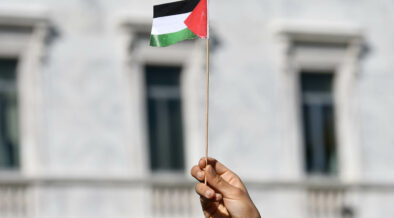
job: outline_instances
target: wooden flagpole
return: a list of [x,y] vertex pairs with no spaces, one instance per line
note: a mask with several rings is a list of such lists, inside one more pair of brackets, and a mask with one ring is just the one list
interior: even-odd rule
[[[206,163],[206,167],[208,166],[208,162],[209,134],[209,97],[210,91],[209,87],[210,81],[210,49],[209,24],[209,0],[207,0],[207,6],[206,4],[207,9],[206,13],[207,17],[207,29],[206,48],[206,124],[205,143],[205,153]],[[206,175],[204,181],[207,186],[207,182]]]
[[[205,146],[205,152],[206,162],[206,166],[208,166],[208,148],[209,142],[208,144],[209,132],[209,90],[210,72],[210,45],[209,38],[207,38],[206,41],[206,119]],[[207,184],[207,181],[205,176],[205,184]]]

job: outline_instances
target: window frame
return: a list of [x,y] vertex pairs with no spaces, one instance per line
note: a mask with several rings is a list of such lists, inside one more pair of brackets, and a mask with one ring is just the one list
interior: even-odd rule
[[18,63],[16,70],[16,79],[19,122],[19,167],[16,169],[0,169],[0,174],[13,174],[21,176],[25,176],[39,172],[41,166],[42,166],[40,154],[42,154],[41,144],[43,140],[43,92],[41,68],[46,56],[46,48],[49,41],[49,37],[53,30],[44,10],[34,11],[25,10],[21,11],[15,11],[12,16],[4,13],[0,13],[0,47],[0,58],[9,59],[16,59]]
[[333,72],[334,80],[333,92],[334,96],[335,123],[338,161],[338,175],[332,180],[357,181],[361,175],[361,150],[357,107],[357,98],[355,91],[355,86],[361,53],[363,48],[362,30],[357,26],[338,24],[327,24],[280,21],[273,24],[278,48],[277,65],[281,72],[279,77],[283,83],[281,88],[283,96],[282,101],[283,123],[284,145],[289,151],[288,155],[297,154],[295,158],[290,156],[292,171],[296,172],[292,176],[296,179],[314,179],[304,171],[304,146],[300,105],[301,103],[300,94],[299,74],[304,71],[313,72]]

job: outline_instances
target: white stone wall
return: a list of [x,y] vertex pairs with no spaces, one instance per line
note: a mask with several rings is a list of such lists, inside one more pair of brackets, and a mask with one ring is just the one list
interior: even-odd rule
[[[216,1],[210,0],[212,36],[217,43],[213,45],[212,54],[210,155],[218,158],[248,181],[259,182],[283,181],[288,182],[301,182],[305,180],[300,164],[302,157],[288,147],[286,142],[289,126],[285,121],[284,106],[283,102],[287,97],[284,91],[283,70],[279,57],[280,50],[275,28],[277,21],[287,21],[325,26],[347,25],[360,27],[363,31],[365,49],[362,53],[359,69],[356,73],[352,102],[357,117],[360,151],[352,154],[361,160],[359,183],[370,182],[394,185],[394,137],[392,125],[394,121],[394,63],[391,59],[394,55],[394,31],[391,27],[394,21],[394,2],[390,0],[339,1],[279,0]],[[45,49],[45,57],[40,68],[41,72],[43,100],[37,103],[43,116],[39,119],[40,144],[34,149],[28,149],[26,156],[33,155],[25,164],[36,166],[25,173],[38,178],[68,178],[100,180],[104,178],[119,178],[124,179],[149,178],[147,157],[140,117],[134,116],[140,109],[136,99],[141,87],[131,86],[135,69],[127,54],[129,36],[125,32],[124,23],[150,23],[152,11],[152,1],[122,0],[62,0],[55,1],[43,0],[30,1],[26,0],[12,1],[0,2],[0,14],[16,14],[22,17],[27,14],[38,14],[49,19],[57,32]],[[87,217],[145,217],[148,209],[134,205],[147,194],[140,190],[110,186],[96,188],[84,183],[80,185],[57,185],[39,186],[36,191],[36,217],[63,217],[68,218]],[[203,45],[200,53],[196,50],[187,60],[196,58],[200,61],[189,63],[191,76],[186,79],[191,88],[184,87],[188,101],[186,108],[189,125],[186,134],[187,167],[191,166],[203,153],[203,132],[204,85],[203,80]],[[273,189],[265,192],[254,190],[252,194],[266,217],[303,217],[298,205],[303,196],[299,190],[289,191]],[[356,197],[358,217],[369,218],[389,216],[392,212],[390,201],[394,196],[394,189],[389,187],[389,191],[360,192]],[[198,82],[193,86],[191,81],[194,77]]]

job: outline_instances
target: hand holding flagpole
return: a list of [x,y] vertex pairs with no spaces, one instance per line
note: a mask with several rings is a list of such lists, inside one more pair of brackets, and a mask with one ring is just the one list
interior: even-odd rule
[[[169,1],[171,2],[164,4],[154,6],[154,18],[152,28],[152,33],[150,42],[151,46],[160,47],[168,46],[183,40],[196,38],[198,37],[206,39],[206,115],[205,148],[205,167],[208,168],[208,156],[209,122],[209,91],[210,69],[210,52],[208,8],[207,0]],[[223,216],[224,217],[230,217],[228,210],[226,209],[222,198],[221,202],[214,202],[214,204],[219,205],[218,209]],[[207,178],[205,173],[205,186],[207,186]],[[215,185],[211,181],[210,185]],[[202,205],[204,208],[204,204],[202,200]]]
[[[209,116],[209,91],[210,69],[210,51],[209,30],[208,7],[208,0],[189,0],[187,1],[171,1],[165,4],[157,5],[154,8],[154,18],[152,28],[152,33],[150,42],[151,46],[160,47],[168,46],[183,40],[197,38],[197,37],[206,39],[206,104],[205,149],[205,166],[208,166]],[[225,217],[229,217],[229,213],[225,207],[221,207],[221,212]],[[207,186],[207,176],[204,180]]]

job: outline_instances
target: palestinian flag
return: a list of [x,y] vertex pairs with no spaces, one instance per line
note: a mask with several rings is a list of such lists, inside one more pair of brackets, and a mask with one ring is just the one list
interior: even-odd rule
[[195,0],[173,1],[167,0],[167,3],[156,5],[154,7],[154,16],[151,35],[150,44],[152,46],[159,47],[163,47],[171,45],[183,40],[198,38],[208,38],[207,11],[207,0]]

